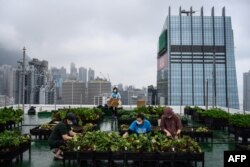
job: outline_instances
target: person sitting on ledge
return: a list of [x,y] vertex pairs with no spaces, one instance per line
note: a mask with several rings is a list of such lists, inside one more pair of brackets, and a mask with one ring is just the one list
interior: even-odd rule
[[181,133],[181,130],[182,126],[180,118],[175,115],[172,108],[168,107],[167,106],[164,110],[164,113],[161,118],[161,122],[160,125],[162,130],[166,135],[168,137],[173,139],[177,139],[179,134]]
[[76,118],[74,114],[70,112],[69,112],[63,120],[63,121],[57,124],[54,128],[48,139],[48,143],[51,148],[54,149],[53,154],[54,152],[54,157],[57,159],[63,159],[62,154],[62,150],[58,149],[61,148],[59,147],[65,144],[65,141],[70,140],[78,133],[73,132],[71,128],[72,125],[75,124],[76,124]]

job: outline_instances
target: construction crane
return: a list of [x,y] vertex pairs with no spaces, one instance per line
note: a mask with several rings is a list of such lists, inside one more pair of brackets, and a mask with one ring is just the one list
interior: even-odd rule
[[109,74],[107,74],[108,78],[109,83],[110,81],[110,79]]
[[187,14],[188,17],[189,15],[195,13],[197,11],[191,11],[181,10],[181,13]]
[[104,80],[108,80],[107,79],[102,73],[101,71],[100,73]]

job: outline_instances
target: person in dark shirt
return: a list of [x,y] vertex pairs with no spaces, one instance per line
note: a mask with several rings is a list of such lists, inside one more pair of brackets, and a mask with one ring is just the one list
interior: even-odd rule
[[164,113],[161,118],[161,123],[160,125],[162,130],[165,132],[166,136],[174,139],[177,139],[179,134],[181,133],[181,130],[182,126],[180,118],[175,115],[172,108],[168,107],[166,109],[165,107]]
[[64,120],[56,125],[49,137],[48,139],[48,143],[50,147],[55,149],[54,151],[55,155],[54,155],[56,159],[63,159],[62,155],[61,157],[62,151],[58,148],[61,148],[59,147],[65,144],[63,143],[67,140],[71,140],[76,133],[73,132],[71,128],[72,125],[75,124],[76,124],[76,118],[74,114],[70,112],[69,114],[68,112]]

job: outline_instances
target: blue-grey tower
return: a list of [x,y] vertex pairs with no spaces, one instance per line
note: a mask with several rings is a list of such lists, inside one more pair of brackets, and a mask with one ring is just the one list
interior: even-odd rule
[[158,60],[157,80],[158,100],[167,105],[193,105],[204,106],[207,104],[210,106],[218,106],[234,108],[239,108],[239,104],[236,73],[234,50],[234,41],[231,21],[231,17],[225,15],[225,6],[222,10],[222,16],[215,16],[213,7],[211,11],[211,16],[204,16],[202,7],[200,11],[200,15],[196,15],[192,7],[188,11],[179,9],[179,15],[171,15],[171,9],[169,6],[169,11],[161,34],[159,38],[159,46],[157,58]]

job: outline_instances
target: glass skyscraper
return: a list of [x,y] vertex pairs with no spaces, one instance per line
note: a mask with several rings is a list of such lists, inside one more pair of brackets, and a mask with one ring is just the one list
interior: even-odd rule
[[222,16],[215,16],[213,7],[211,11],[211,16],[203,16],[203,6],[200,11],[200,15],[195,15],[191,7],[189,11],[179,9],[179,15],[171,16],[171,9],[169,6],[169,12],[162,32],[159,38],[158,61],[157,81],[158,97],[158,102],[167,105],[193,105],[204,106],[207,104],[210,106],[218,106],[234,108],[239,108],[238,91],[235,65],[233,32],[231,22],[231,17],[225,15],[225,8],[222,9]]

